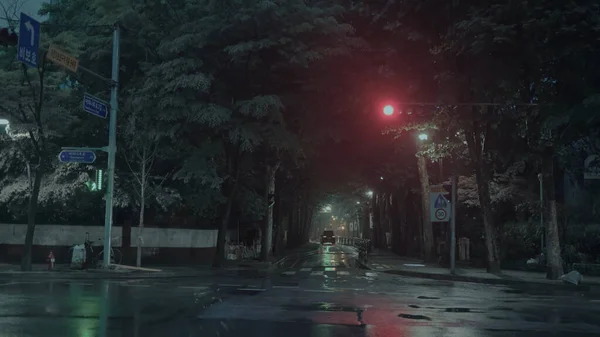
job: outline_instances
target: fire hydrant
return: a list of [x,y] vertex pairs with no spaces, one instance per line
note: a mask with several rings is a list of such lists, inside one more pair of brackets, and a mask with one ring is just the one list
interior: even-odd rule
[[55,257],[52,251],[50,251],[50,252],[47,259],[48,263],[48,270],[53,270],[54,268],[55,261]]

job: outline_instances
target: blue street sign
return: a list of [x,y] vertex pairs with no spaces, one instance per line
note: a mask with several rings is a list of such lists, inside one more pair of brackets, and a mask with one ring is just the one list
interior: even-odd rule
[[108,113],[108,104],[105,102],[89,94],[85,93],[84,95],[83,106],[83,110],[91,114],[102,118],[106,118]]
[[29,66],[34,68],[38,66],[39,54],[40,36],[41,32],[40,27],[40,23],[32,18],[23,13],[21,13],[20,19],[17,60]]
[[84,163],[89,164],[94,163],[96,159],[96,155],[94,151],[78,150],[64,150],[60,152],[59,157],[60,162],[67,163]]
[[446,208],[447,206],[447,199],[441,194],[440,194],[435,201],[434,206],[434,208]]

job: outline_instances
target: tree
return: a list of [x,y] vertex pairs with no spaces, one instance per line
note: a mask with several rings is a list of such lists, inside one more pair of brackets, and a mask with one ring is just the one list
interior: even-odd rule
[[[7,116],[11,122],[10,133],[14,135],[10,140],[18,143],[28,168],[29,176],[29,198],[27,216],[27,230],[24,242],[24,250],[21,267],[24,270],[31,270],[31,255],[36,222],[39,195],[44,176],[51,172],[53,164],[52,153],[57,153],[57,142],[60,138],[63,131],[68,128],[73,120],[72,115],[64,109],[61,103],[69,96],[70,91],[60,89],[60,84],[64,82],[66,76],[61,72],[54,71],[53,67],[47,61],[44,54],[39,55],[38,62],[39,66],[35,69],[30,69],[16,61],[16,47],[8,47],[0,56],[0,78],[5,85],[0,95],[0,113]],[[41,42],[48,41],[48,36],[44,35]]]

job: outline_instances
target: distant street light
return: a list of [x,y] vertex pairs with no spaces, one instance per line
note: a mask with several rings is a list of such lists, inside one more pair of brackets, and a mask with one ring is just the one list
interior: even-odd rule
[[360,201],[357,201],[356,204],[360,204]]
[[390,116],[393,115],[394,111],[394,110],[393,106],[389,105],[387,105],[383,108],[383,112],[386,116]]
[[424,141],[428,140],[428,135],[425,133],[421,133],[422,134],[419,134],[418,138],[420,139],[418,140]]
[[367,191],[366,194],[367,196],[372,197],[373,195],[373,191]]
[[384,177],[382,176],[380,176],[380,180],[384,180]]

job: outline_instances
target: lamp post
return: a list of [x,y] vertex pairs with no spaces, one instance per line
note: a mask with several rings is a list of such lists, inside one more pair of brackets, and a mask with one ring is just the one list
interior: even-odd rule
[[[430,262],[433,258],[433,232],[432,223],[430,217],[430,202],[429,197],[430,193],[429,178],[426,162],[426,158],[422,155],[417,156],[419,177],[421,186],[422,208],[423,243],[423,251],[425,260]],[[423,143],[428,140],[428,135],[425,133],[420,133],[418,136],[419,141],[417,146],[419,151],[421,151],[423,147]]]

